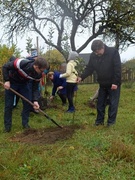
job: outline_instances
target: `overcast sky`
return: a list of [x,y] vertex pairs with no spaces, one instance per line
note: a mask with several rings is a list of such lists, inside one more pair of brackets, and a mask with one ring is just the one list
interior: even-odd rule
[[[122,63],[123,62],[133,59],[134,57],[135,59],[135,46],[130,46],[132,47],[127,48],[124,52],[120,53]],[[29,54],[26,51],[26,40],[27,38],[25,37],[20,40],[18,38],[17,45],[23,52],[22,51],[21,56],[25,57]],[[86,36],[84,34],[84,37],[80,36],[82,37],[77,37],[77,42],[78,46],[82,45],[82,41],[83,43],[86,39],[85,40]],[[90,44],[80,53],[91,53],[91,44]],[[38,41],[39,47],[43,47],[44,44],[42,39],[38,37]],[[32,42],[35,47],[37,44],[37,38],[34,34],[33,38],[34,37]],[[47,48],[45,48],[45,52],[47,49]],[[109,43],[109,45],[107,44],[109,47],[110,45]],[[47,45],[45,46],[47,47]]]
[[[126,62],[124,61],[130,60],[134,58],[135,58],[135,46],[130,46],[132,47],[127,48],[124,52],[120,53],[121,59],[122,62]],[[24,57],[26,57],[28,55],[25,49],[26,49],[26,41],[25,39],[21,39],[20,42],[18,39],[18,46],[23,52],[20,54]],[[90,44],[80,53],[91,53],[91,44]],[[34,38],[32,43],[36,46],[37,42],[35,41],[37,40],[36,37]],[[40,45],[41,39],[39,38],[38,37],[39,41],[39,47]],[[81,38],[78,42],[79,44],[79,42],[82,43],[82,42]],[[42,45],[41,46],[42,48]]]
[[121,58],[123,62],[124,61],[130,60],[134,58],[135,60],[135,46],[130,46],[132,47],[127,48],[127,50],[121,54]]

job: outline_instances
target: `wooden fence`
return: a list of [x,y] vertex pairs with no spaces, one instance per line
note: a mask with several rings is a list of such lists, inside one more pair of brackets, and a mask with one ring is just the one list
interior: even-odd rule
[[[131,69],[126,70],[128,71],[123,71],[122,74],[122,82],[133,81],[131,82],[135,81],[135,69],[134,71]],[[84,84],[82,83],[86,84],[93,83],[97,83],[97,77],[95,73],[94,75],[88,77],[81,83]]]

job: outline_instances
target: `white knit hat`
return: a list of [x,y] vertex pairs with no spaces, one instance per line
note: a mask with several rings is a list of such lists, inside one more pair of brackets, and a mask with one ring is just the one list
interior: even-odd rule
[[76,51],[72,51],[69,53],[68,60],[68,61],[71,60],[76,60],[79,56],[79,55]]

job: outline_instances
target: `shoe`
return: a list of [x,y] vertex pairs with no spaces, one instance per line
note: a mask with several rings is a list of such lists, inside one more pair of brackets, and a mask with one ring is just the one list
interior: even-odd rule
[[3,132],[5,133],[9,133],[11,130],[11,128],[5,128]]
[[72,113],[75,112],[75,107],[73,105],[71,108],[70,106],[66,112],[68,113]]
[[70,113],[76,112],[74,111],[76,110],[72,110],[70,109],[65,112]]
[[24,124],[23,129],[30,129],[30,127],[27,123],[27,125],[25,125]]
[[100,123],[95,123],[94,126],[99,126],[100,125],[104,126],[104,123],[102,122]]

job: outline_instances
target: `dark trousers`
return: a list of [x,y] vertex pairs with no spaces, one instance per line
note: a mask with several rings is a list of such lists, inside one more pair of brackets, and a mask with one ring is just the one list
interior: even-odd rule
[[77,84],[75,83],[69,83],[67,82],[66,90],[67,92],[67,97],[69,105],[69,109],[72,108],[74,108],[73,99],[74,95],[74,91]]
[[[12,124],[12,114],[13,106],[14,98],[14,94],[13,92],[9,90],[5,90],[5,100],[4,117],[4,124],[5,128],[11,128]],[[11,88],[18,92],[26,98],[29,99],[29,91],[28,84],[11,84]],[[28,125],[29,118],[30,104],[24,100],[22,100],[23,104],[22,117],[22,124],[24,127],[27,123]]]
[[61,93],[60,89],[58,92],[57,90],[57,93],[59,96],[62,102],[62,104],[66,104],[66,100],[67,98],[66,94]]
[[97,117],[96,122],[97,124],[104,123],[104,121],[105,111],[107,98],[109,98],[109,103],[108,114],[108,118],[107,123],[109,124],[113,124],[115,123],[117,114],[119,101],[120,93],[120,86],[117,86],[119,87],[115,90],[111,90],[111,88],[109,87],[105,87],[107,88],[101,87],[99,88],[99,92],[97,106]]

